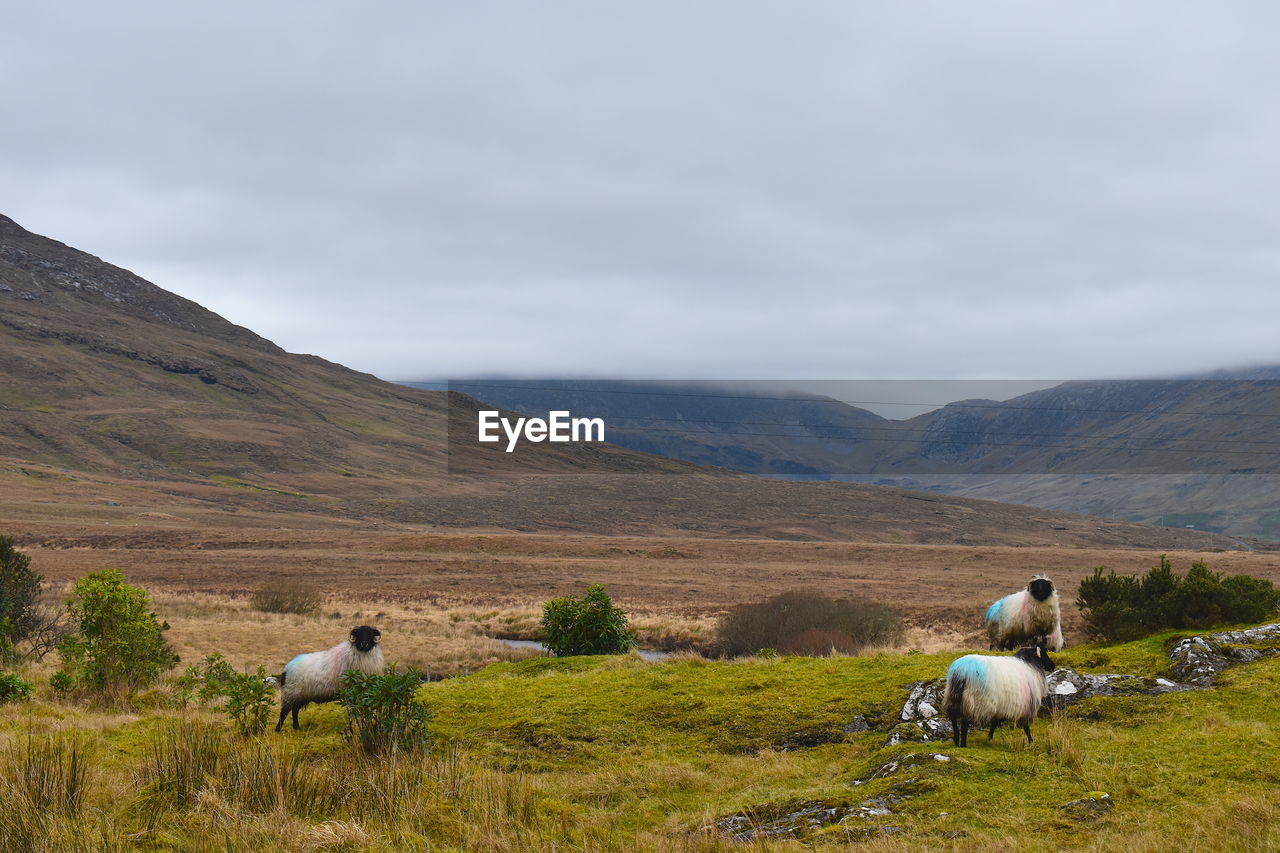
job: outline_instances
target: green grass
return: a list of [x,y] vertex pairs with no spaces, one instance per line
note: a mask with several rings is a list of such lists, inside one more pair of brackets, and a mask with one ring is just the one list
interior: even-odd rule
[[[976,733],[968,750],[947,743],[883,745],[911,682],[941,676],[957,653],[934,655],[645,662],[635,656],[528,659],[422,687],[437,738],[432,756],[385,766],[359,759],[342,740],[343,713],[331,704],[305,710],[302,731],[241,741],[212,713],[152,710],[118,713],[36,701],[0,720],[0,733],[12,743],[51,731],[78,735],[92,764],[84,809],[50,828],[51,838],[75,838],[79,827],[94,827],[93,845],[227,849],[394,849],[429,845],[438,850],[723,850],[839,848],[858,840],[861,849],[1056,850],[1280,850],[1280,713],[1274,700],[1280,684],[1280,657],[1229,669],[1216,689],[1155,696],[1098,697],[1037,720],[1029,748],[1019,732],[1002,728],[991,743]],[[883,795],[900,798],[889,816],[818,829],[804,843],[783,839],[743,846],[711,828],[721,817],[746,812],[766,822],[813,803],[846,809]],[[1076,647],[1056,657],[1077,670],[1153,676],[1164,673],[1172,632],[1132,643]],[[158,739],[199,749],[209,730],[226,757],[185,801],[177,802],[148,762]],[[1093,816],[1061,808],[1098,791],[1112,796],[1115,810]],[[896,774],[854,785],[891,760],[914,754]],[[861,714],[874,725],[871,732],[846,734],[845,725]],[[287,777],[303,790],[282,801],[277,782]],[[199,759],[178,751],[166,766]],[[389,795],[366,803],[370,790],[387,790]],[[919,755],[928,751],[951,757],[946,763]]]

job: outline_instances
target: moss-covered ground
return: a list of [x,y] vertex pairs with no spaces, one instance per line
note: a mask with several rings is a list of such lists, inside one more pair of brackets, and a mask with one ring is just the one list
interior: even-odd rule
[[[955,653],[835,658],[765,658],[721,662],[681,656],[652,664],[637,657],[537,659],[494,665],[472,675],[423,686],[420,696],[432,707],[436,743],[430,756],[380,763],[358,758],[342,740],[343,714],[334,706],[307,709],[302,730],[240,742],[216,713],[159,707],[114,711],[61,703],[48,696],[4,709],[6,804],[13,803],[23,751],[33,739],[76,740],[90,765],[85,803],[76,814],[46,814],[37,849],[250,849],[731,850],[808,848],[1006,850],[1280,850],[1279,657],[1227,670],[1213,689],[1169,694],[1091,698],[1036,722],[1030,747],[1012,728],[998,731],[993,742],[975,734],[967,750],[939,743],[885,744],[910,682],[941,676]],[[1163,675],[1173,634],[1122,645],[1082,646],[1059,655],[1059,663],[1081,671]],[[196,743],[203,737],[226,754],[219,765],[202,766],[185,799],[175,794],[179,772],[157,765],[158,742]],[[780,835],[736,841],[718,822],[743,815],[738,827],[776,830]],[[889,813],[858,814],[868,802]],[[870,776],[897,758],[899,769]]]

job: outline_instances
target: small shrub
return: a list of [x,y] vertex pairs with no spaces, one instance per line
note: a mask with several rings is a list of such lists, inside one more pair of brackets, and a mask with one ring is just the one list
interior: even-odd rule
[[0,704],[15,702],[27,701],[31,699],[33,694],[33,685],[14,673],[0,674]]
[[750,655],[762,649],[772,649],[784,654],[819,656],[835,651],[854,655],[866,646],[896,643],[901,637],[901,623],[897,613],[886,605],[855,599],[833,599],[817,593],[790,590],[763,602],[739,605],[719,623],[717,650],[728,656]]
[[308,615],[317,612],[323,600],[318,589],[309,584],[296,581],[271,581],[259,588],[250,598],[250,606],[256,611],[272,613]]
[[626,614],[612,603],[602,584],[589,586],[581,600],[563,596],[545,604],[542,620],[542,643],[556,656],[612,654],[625,653],[636,645],[636,636],[628,627]]
[[1097,638],[1110,641],[1127,641],[1167,628],[1202,629],[1224,624],[1261,622],[1280,607],[1280,591],[1269,581],[1244,575],[1227,576],[1210,570],[1203,561],[1194,562],[1184,577],[1173,574],[1170,561],[1162,554],[1159,563],[1141,578],[1135,575],[1118,575],[1100,566],[1080,584],[1077,603],[1090,634]]
[[161,673],[175,665],[178,659],[162,636],[167,626],[161,624],[150,607],[150,595],[143,589],[127,584],[122,573],[117,570],[105,570],[84,576],[73,586],[73,594],[66,604],[77,630],[63,642],[59,650],[66,670],[73,675],[78,686],[96,692],[122,691],[131,693],[141,686],[155,682]]
[[238,673],[220,653],[213,653],[206,656],[200,664],[192,664],[176,679],[170,704],[185,707],[195,698],[204,703],[218,699],[226,699],[221,708],[231,719],[235,730],[242,736],[258,736],[266,730],[275,702],[275,688],[269,681],[265,667],[258,666],[256,673]]
[[416,697],[423,680],[421,671],[412,667],[398,674],[391,664],[382,675],[350,670],[343,673],[339,700],[347,715],[347,737],[368,756],[421,751],[429,744],[429,736],[430,709]]
[[234,673],[224,686],[226,700],[224,710],[232,720],[234,728],[242,737],[260,736],[266,730],[275,704],[275,691],[273,685],[268,682],[266,668],[260,665],[255,673]]
[[201,701],[210,701],[216,698],[227,696],[231,685],[237,675],[236,671],[220,653],[214,652],[203,658],[202,665],[194,665],[188,668],[187,673],[198,676],[199,685],[196,693]]
[[49,679],[50,687],[56,692],[62,694],[68,694],[75,690],[77,685],[74,678],[64,671],[60,670],[52,674]]

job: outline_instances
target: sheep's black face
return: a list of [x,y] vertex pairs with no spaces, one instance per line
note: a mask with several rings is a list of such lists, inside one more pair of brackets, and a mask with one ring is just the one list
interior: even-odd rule
[[360,652],[367,652],[373,649],[380,641],[380,630],[369,626],[361,626],[352,630],[350,637],[350,641]]
[[1045,601],[1054,591],[1054,587],[1051,581],[1046,578],[1036,578],[1031,581],[1028,586],[1028,590],[1033,597],[1039,601]]
[[1018,651],[1015,656],[1032,666],[1042,669],[1046,673],[1052,673],[1056,667],[1048,654],[1045,642],[1039,639],[1035,646],[1030,648],[1024,648]]

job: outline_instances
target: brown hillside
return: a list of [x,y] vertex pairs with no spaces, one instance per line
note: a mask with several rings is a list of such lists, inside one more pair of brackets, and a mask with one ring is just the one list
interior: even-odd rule
[[737,475],[609,446],[543,445],[519,473],[503,472],[507,459],[493,453],[455,457],[451,474],[446,466],[447,428],[472,431],[474,402],[459,395],[450,410],[445,393],[401,387],[312,356],[289,354],[259,336],[98,258],[29,232],[0,216],[0,512],[5,519],[96,525],[166,526],[164,515],[181,524],[244,524],[243,514],[271,513],[254,523],[306,524],[378,519],[441,527],[647,535],[668,532],[699,536],[982,544],[1095,544],[1160,548],[1236,546],[1231,539],[973,500],[940,498],[872,486],[791,483]]

